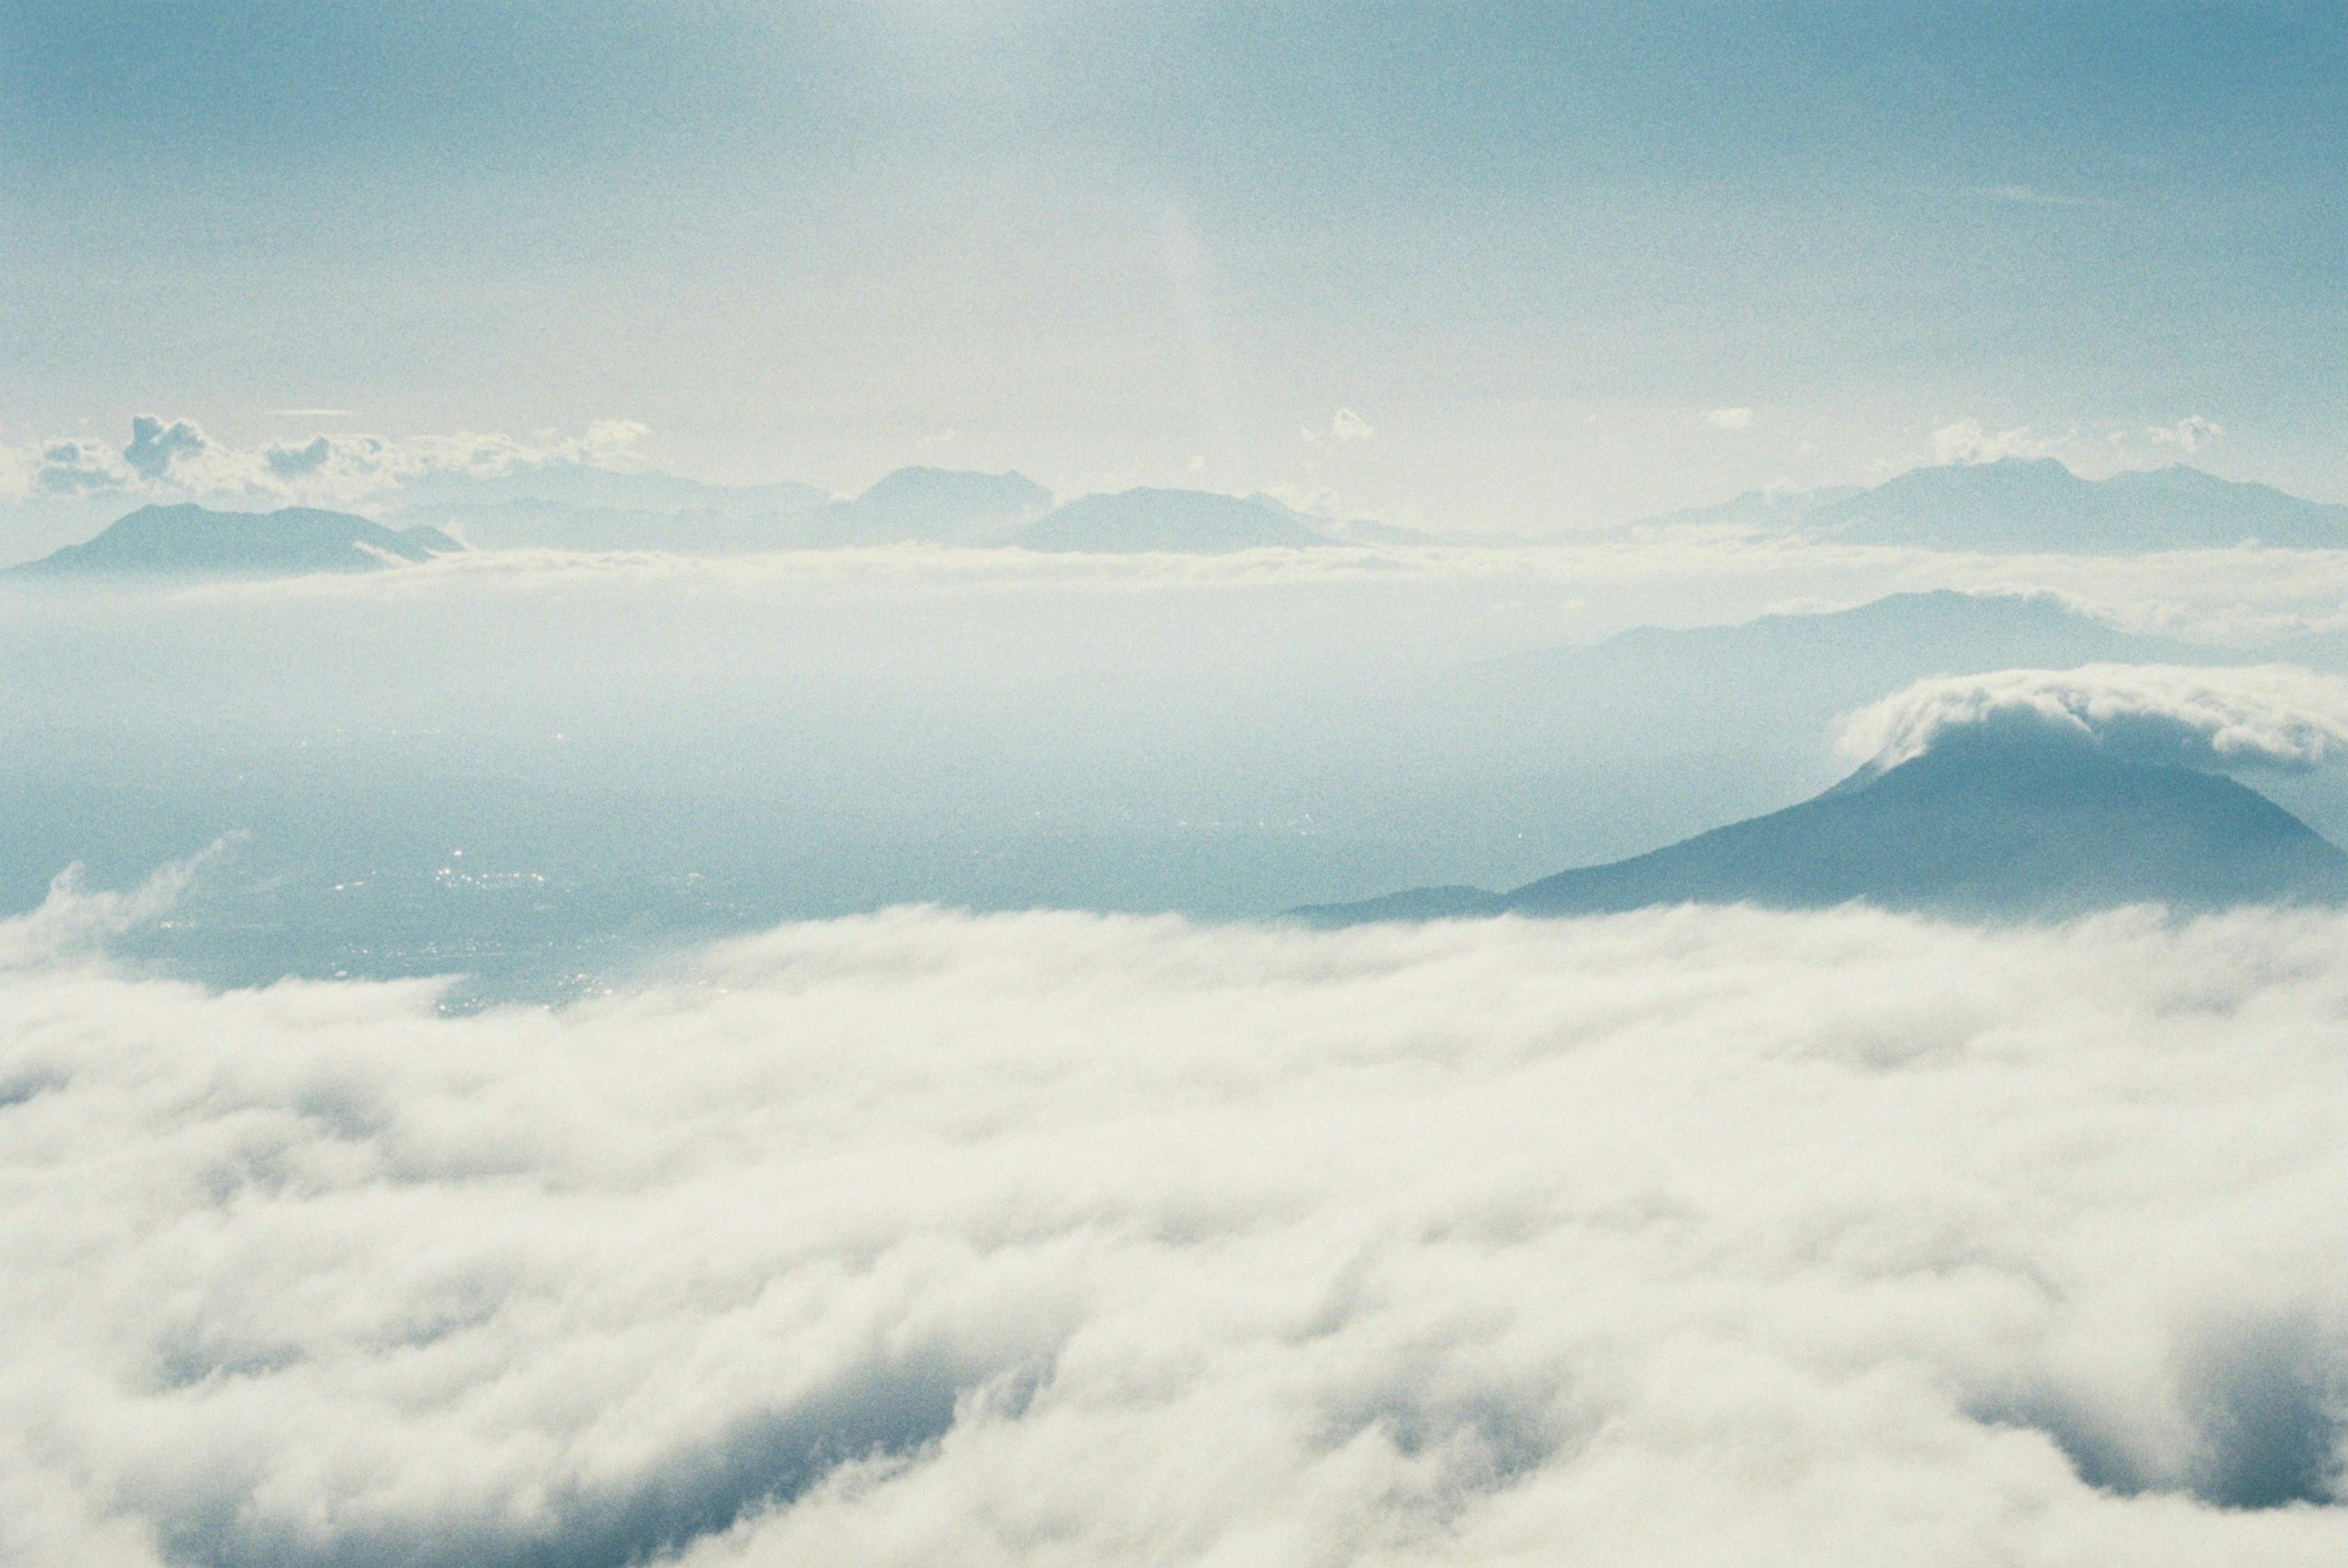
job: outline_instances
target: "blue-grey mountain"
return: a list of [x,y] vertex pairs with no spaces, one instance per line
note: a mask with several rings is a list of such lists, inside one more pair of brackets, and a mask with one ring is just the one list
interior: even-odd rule
[[37,560],[8,569],[15,575],[43,578],[220,576],[283,576],[322,572],[350,573],[420,561],[462,548],[439,528],[419,526],[396,529],[348,513],[301,507],[263,513],[214,511],[191,503],[142,507],[120,518],[84,544],[65,547]]
[[1035,550],[1115,553],[1150,552],[1220,553],[1262,547],[1311,548],[1331,542],[1303,516],[1266,496],[1239,497],[1204,491],[1140,488],[1117,493],[1087,496],[1067,502],[1014,537],[1016,544]]
[[1684,510],[1648,519],[1641,527],[1727,524],[1780,529],[1839,542],[1985,553],[2071,553],[2119,555],[2179,549],[2231,548],[2245,543],[2295,548],[2348,548],[2348,506],[2310,501],[2264,485],[2230,481],[2186,466],[2122,472],[2102,480],[2083,479],[2057,459],[2013,457],[1993,462],[1919,467],[1866,490],[1837,489],[1789,494],[1753,493],[1714,507]]
[[1323,926],[1495,914],[1570,916],[1621,912],[1653,905],[1748,903],[1773,908],[1821,908],[1852,902],[1964,917],[2060,917],[2139,902],[2196,911],[2244,903],[2348,903],[2348,856],[2291,814],[2245,785],[2221,775],[2114,757],[2092,743],[2044,734],[1995,734],[1983,731],[1946,737],[1925,754],[1882,772],[1865,770],[1809,801],[1614,863],[1565,871],[1499,894],[1459,886],[1421,888],[1352,904],[1305,907],[1293,914]]

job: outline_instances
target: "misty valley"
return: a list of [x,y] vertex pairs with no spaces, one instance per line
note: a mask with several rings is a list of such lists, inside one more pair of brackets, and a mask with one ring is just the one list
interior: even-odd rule
[[2348,5],[2282,0],[1959,6],[1022,0],[354,5],[314,0],[11,0],[0,23],[0,1568],[2340,1568],[2348,1531]]

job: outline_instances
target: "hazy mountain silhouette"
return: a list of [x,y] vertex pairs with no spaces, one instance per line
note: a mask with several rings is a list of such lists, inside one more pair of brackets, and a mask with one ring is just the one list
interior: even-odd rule
[[408,477],[396,493],[404,508],[430,508],[445,516],[530,501],[550,507],[570,507],[659,515],[695,511],[732,517],[767,516],[807,509],[827,500],[826,493],[814,486],[790,481],[736,486],[712,484],[656,471],[622,472],[578,463],[545,463],[490,477],[439,472]]
[[[704,555],[922,542],[967,545],[994,543],[1051,508],[1052,493],[1017,474],[996,475],[918,467],[897,470],[853,499],[828,498],[810,486],[785,485],[731,487],[698,485],[663,475],[613,475],[592,483],[577,478],[594,470],[543,470],[478,484],[479,493],[499,498],[443,501],[404,508],[394,516],[444,524],[483,548],[544,548],[582,550],[644,550]],[[550,487],[532,481],[551,472],[565,475],[558,496],[500,493]],[[603,494],[627,501],[588,504],[573,497],[580,494]]]
[[1519,654],[1491,661],[1482,669],[1514,681],[1550,673],[1610,684],[1669,669],[1689,669],[1706,689],[1744,673],[1775,686],[1805,671],[1829,676],[1856,702],[1926,674],[2004,668],[2068,668],[2089,662],[2209,662],[2212,649],[2131,632],[2077,611],[2053,594],[1981,594],[1939,589],[1890,595],[1845,610],[1773,614],[1733,625],[1677,629],[1637,627],[1591,645]]
[[1946,736],[1928,753],[1884,772],[1863,771],[1809,801],[1612,864],[1565,871],[1498,895],[1460,886],[1416,889],[1359,903],[1309,907],[1292,913],[1323,926],[1503,913],[1558,916],[1611,913],[1663,903],[1754,904],[1775,908],[1818,908],[1858,900],[1890,908],[2005,917],[2062,917],[2144,901],[2192,911],[2244,903],[2348,902],[2348,856],[2264,796],[2223,775],[2122,760],[2088,743],[2050,734],[1978,732]]
[[417,562],[463,548],[441,530],[427,526],[394,529],[352,514],[296,507],[266,513],[215,511],[191,503],[147,507],[128,514],[83,544],[65,547],[37,560],[9,569],[12,574],[40,577],[114,576],[283,576],[321,572],[363,572],[402,562]]
[[2228,481],[2183,465],[2146,471],[2124,471],[2102,481],[2081,478],[2057,459],[2009,457],[1999,461],[1918,467],[1869,489],[1750,494],[1711,507],[1693,508],[1646,519],[1633,528],[1715,523],[1780,528],[1837,541],[1991,553],[2129,554],[2170,549],[2230,548],[2247,541],[2288,548],[2348,548],[2348,506],[2310,501],[2264,485]]
[[1462,670],[1453,681],[1454,702],[1517,713],[1516,726],[1525,733],[1597,736],[1653,728],[1661,718],[1684,738],[1735,733],[1742,750],[1777,740],[1807,754],[1816,736],[1837,714],[1921,678],[2016,668],[2069,669],[2097,662],[2214,664],[2259,661],[2265,654],[2215,649],[2130,632],[2080,612],[2053,595],[1970,594],[1946,589],[1891,595],[1843,611],[1768,615],[1742,624],[1681,629],[1635,628],[1596,644],[1515,654]]
[[546,548],[578,551],[649,551],[689,555],[730,554],[786,548],[796,540],[787,532],[798,514],[737,513],[697,507],[666,510],[588,506],[536,498],[518,498],[487,505],[450,503],[404,508],[389,516],[392,523],[427,522],[459,534],[468,546],[483,548]]
[[1841,541],[2004,553],[2051,551],[2115,554],[2183,548],[2228,548],[2251,539],[2271,547],[2348,548],[2348,507],[2307,501],[2263,485],[2230,482],[2183,466],[2121,473],[2101,481],[2080,478],[2056,459],[2006,458],[1999,462],[1918,468],[1856,496],[1810,510],[1800,521],[1805,531]]
[[1860,486],[1838,486],[1809,490],[1760,490],[1746,492],[1721,503],[1679,509],[1642,518],[1629,527],[1633,531],[1687,526],[1698,527],[1729,525],[1766,528],[1788,528],[1819,507],[1864,494]]
[[1086,496],[1066,503],[1014,536],[1013,542],[1032,549],[1052,551],[1220,553],[1263,547],[1309,548],[1334,542],[1304,516],[1263,495],[1241,497],[1203,491],[1139,488],[1118,493]]
[[896,469],[853,500],[832,501],[794,520],[795,543],[820,547],[925,542],[951,545],[1000,544],[1053,507],[1051,491],[1014,471],[999,475],[928,467]]

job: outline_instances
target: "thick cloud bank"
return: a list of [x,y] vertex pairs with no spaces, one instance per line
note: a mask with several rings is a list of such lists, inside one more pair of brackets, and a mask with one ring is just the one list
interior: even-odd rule
[[2070,736],[2143,758],[2228,766],[2306,767],[2348,753],[2348,682],[2287,665],[2206,669],[2172,666],[2100,664],[2066,671],[2020,670],[1923,680],[1853,714],[1845,723],[1839,746],[1851,760],[1888,769],[1922,754],[1952,733],[1993,728]]
[[1574,924],[1502,921],[1318,933],[1058,914],[973,918],[919,909],[781,929],[704,953],[692,970],[569,1009],[442,1017],[425,985],[295,984],[216,995],[41,954],[92,924],[57,910],[13,931],[0,999],[0,1558],[19,1563],[620,1564],[675,1553],[693,1563],[2334,1563],[2348,1323],[2347,921],[2257,912],[2178,927],[2126,916],[2024,936],[1865,914],[1675,910]]

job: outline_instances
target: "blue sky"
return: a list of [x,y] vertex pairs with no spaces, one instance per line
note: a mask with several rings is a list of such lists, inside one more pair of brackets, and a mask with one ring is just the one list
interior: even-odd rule
[[1859,481],[1923,460],[1960,421],[2093,470],[2183,455],[2149,433],[2194,416],[2219,426],[2191,460],[2333,499],[2348,496],[2348,222],[2342,218],[2348,25],[2338,6],[1174,6],[931,3],[888,5],[15,5],[0,23],[0,192],[11,262],[0,293],[0,439],[124,430],[136,412],[193,418],[228,440],[294,439],[315,428],[527,431],[631,418],[667,466],[716,477],[798,477],[850,488],[904,461],[1023,469],[1065,489],[1159,482],[1327,496],[1350,511],[1525,528],[1601,521],[1772,483]]

